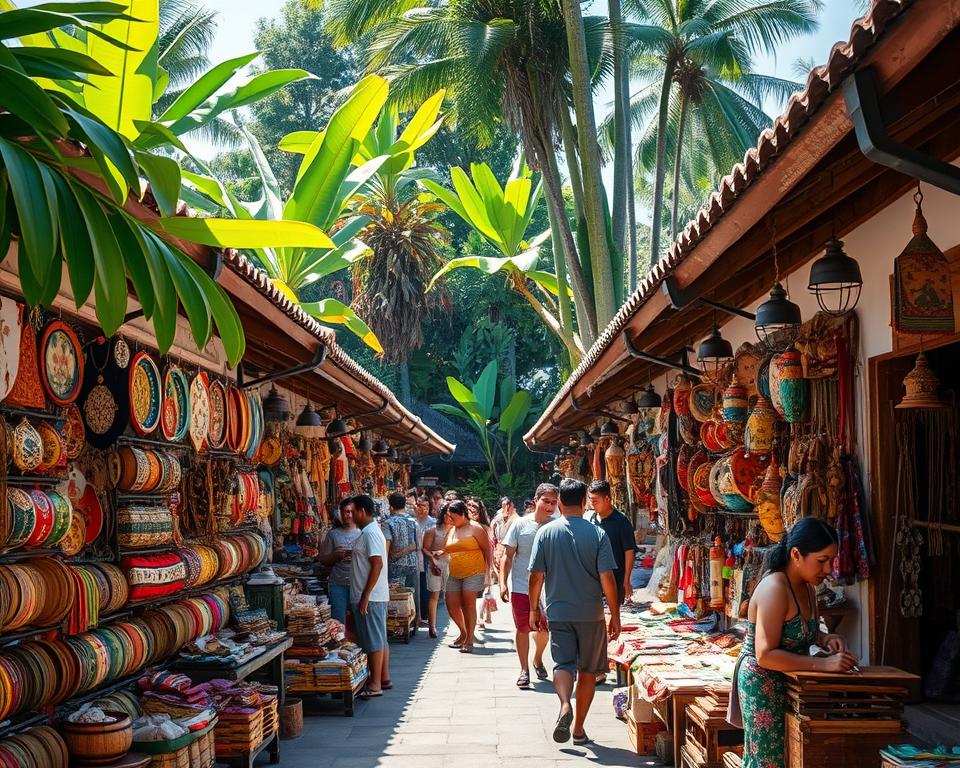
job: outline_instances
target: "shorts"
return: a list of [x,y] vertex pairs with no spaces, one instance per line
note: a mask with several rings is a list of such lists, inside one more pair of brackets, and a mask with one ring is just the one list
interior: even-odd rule
[[448,580],[449,572],[449,565],[446,559],[442,557],[439,566],[441,572],[439,575],[434,574],[429,563],[426,567],[426,582],[427,590],[432,593],[443,591]]
[[486,572],[482,572],[463,578],[448,577],[446,588],[447,594],[468,591],[480,594],[484,589],[485,583]]
[[583,622],[551,622],[550,627],[551,653],[556,671],[563,671],[574,675],[578,672],[594,674],[604,674],[608,672],[607,639],[606,626],[603,620]]
[[[529,621],[530,607],[530,602],[529,595],[515,592],[511,594],[511,605],[514,623],[518,632],[523,633],[529,633],[535,630],[531,626]],[[542,610],[540,616],[540,623],[536,631],[549,631],[547,620]]]
[[368,605],[368,613],[364,615],[360,613],[358,604],[352,605],[351,609],[358,638],[358,643],[366,653],[381,651],[388,645],[386,626],[388,602],[377,602],[371,601]]

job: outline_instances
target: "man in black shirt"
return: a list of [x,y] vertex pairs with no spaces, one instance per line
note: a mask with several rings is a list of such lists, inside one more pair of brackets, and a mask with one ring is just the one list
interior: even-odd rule
[[626,595],[632,594],[630,579],[637,549],[633,526],[624,514],[613,507],[609,482],[602,480],[594,480],[588,488],[589,499],[596,516],[595,522],[604,530],[610,540],[617,567],[614,573],[617,585],[619,603],[624,604]]

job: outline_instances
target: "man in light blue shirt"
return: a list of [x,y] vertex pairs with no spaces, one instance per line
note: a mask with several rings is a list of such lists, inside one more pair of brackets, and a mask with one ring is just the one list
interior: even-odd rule
[[[543,526],[535,536],[529,571],[530,625],[538,625],[540,616],[539,597],[545,589],[546,613],[550,629],[551,653],[555,664],[553,682],[562,707],[552,737],[560,744],[571,738],[571,723],[574,744],[584,745],[590,741],[584,730],[584,723],[594,696],[597,675],[608,671],[607,643],[620,635],[620,617],[615,576],[616,564],[610,542],[603,530],[583,519],[586,499],[586,485],[578,480],[567,478],[560,483],[559,500],[562,517]],[[603,602],[605,596],[610,613],[609,623],[605,625]],[[576,712],[571,705],[574,685],[576,674]]]

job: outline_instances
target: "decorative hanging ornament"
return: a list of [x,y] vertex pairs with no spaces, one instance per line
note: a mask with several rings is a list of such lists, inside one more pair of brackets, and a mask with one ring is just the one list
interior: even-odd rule
[[130,362],[131,357],[131,353],[128,343],[121,337],[117,337],[113,343],[113,354],[115,363],[118,368],[125,371]]
[[927,223],[922,213],[921,205],[923,196],[919,189],[914,197],[916,210],[913,226],[913,237],[900,255],[895,260],[894,270],[895,284],[895,328],[900,333],[908,334],[953,333],[955,328],[951,273],[948,260],[927,235]]
[[773,392],[775,378],[777,383],[777,393],[774,403],[776,409],[789,424],[803,422],[806,413],[809,396],[808,389],[809,383],[803,376],[800,354],[797,350],[791,349],[777,356],[772,360],[770,368],[771,374],[771,392]]
[[749,407],[747,388],[740,383],[735,375],[723,393],[722,412],[724,421],[728,423],[745,423],[748,417]]
[[775,459],[767,468],[760,488],[755,497],[756,510],[762,527],[770,540],[775,543],[779,541],[785,532],[783,517],[781,511],[781,498],[782,478]]
[[768,399],[762,395],[760,395],[747,421],[744,439],[746,451],[753,453],[767,453],[772,450],[775,437],[776,413]]
[[896,405],[896,409],[930,409],[943,408],[948,405],[939,398],[939,391],[940,383],[938,378],[929,366],[926,356],[922,351],[918,356],[914,367],[904,378],[903,383],[905,394],[901,402]]

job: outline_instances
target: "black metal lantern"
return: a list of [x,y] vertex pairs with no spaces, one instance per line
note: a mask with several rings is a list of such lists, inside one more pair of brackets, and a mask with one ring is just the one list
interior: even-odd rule
[[619,428],[613,419],[608,419],[601,425],[600,432],[601,436],[619,436]]
[[700,345],[698,350],[697,359],[704,373],[715,374],[727,365],[733,362],[734,358],[732,344],[722,337],[718,325],[714,322],[712,332]]
[[594,442],[601,437],[601,433],[599,425],[595,424],[591,430],[590,429],[589,435]]
[[358,449],[362,452],[368,452],[372,450],[372,443],[368,436],[364,432],[361,437],[358,443]]
[[386,441],[381,438],[374,442],[372,449],[372,453],[376,455],[385,455],[389,453],[389,446]]
[[397,462],[399,458],[398,450],[394,447],[391,447],[387,455],[387,459],[392,462]]
[[758,339],[769,352],[781,352],[790,347],[798,338],[801,326],[801,312],[799,306],[788,299],[786,291],[780,283],[776,282],[771,290],[769,299],[758,307],[755,318],[755,329]]
[[622,406],[622,410],[623,414],[630,416],[638,415],[639,409],[637,402],[633,397],[624,402]]
[[306,403],[296,421],[296,427],[315,428],[322,426],[323,422],[321,417],[312,406],[310,403]]
[[588,447],[593,444],[593,439],[590,434],[585,431],[580,431],[578,440],[580,447]]
[[638,407],[642,409],[659,409],[662,405],[662,397],[655,391],[652,381],[640,396],[637,402]]
[[346,421],[338,417],[337,416],[327,427],[326,433],[328,437],[340,437],[350,433],[350,428]]
[[814,262],[810,272],[808,289],[815,294],[818,304],[823,312],[836,317],[841,316],[854,309],[859,300],[863,282],[861,271],[858,262],[843,251],[843,241],[833,238],[827,243],[825,254]]
[[286,397],[279,392],[274,385],[262,402],[264,418],[265,422],[285,422],[289,420],[291,415],[289,402]]

